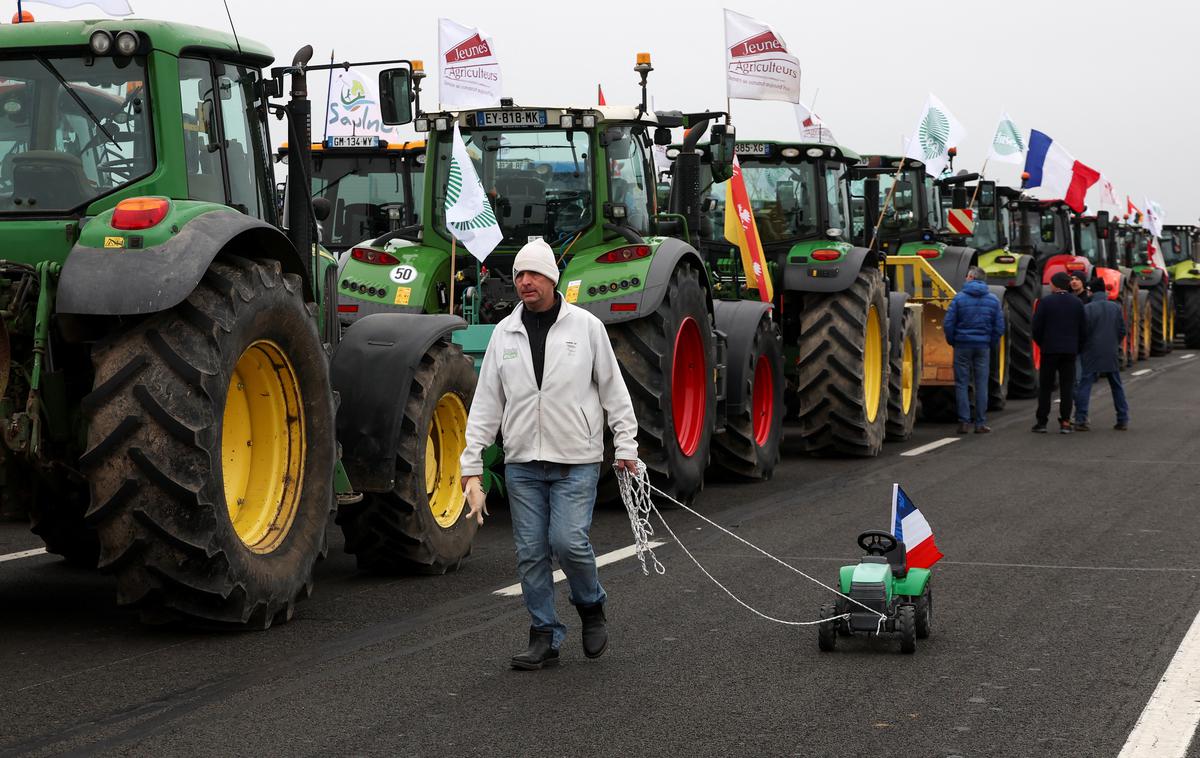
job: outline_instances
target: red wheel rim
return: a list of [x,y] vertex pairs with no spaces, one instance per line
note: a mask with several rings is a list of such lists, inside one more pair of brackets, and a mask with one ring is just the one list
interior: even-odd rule
[[753,387],[752,405],[753,419],[753,431],[756,444],[761,447],[767,444],[771,431],[775,399],[773,370],[766,356],[759,356],[756,366]]
[[707,372],[703,344],[698,325],[690,315],[683,320],[675,337],[672,371],[672,412],[676,436],[681,452],[686,456],[692,456],[699,446],[706,415],[707,391]]

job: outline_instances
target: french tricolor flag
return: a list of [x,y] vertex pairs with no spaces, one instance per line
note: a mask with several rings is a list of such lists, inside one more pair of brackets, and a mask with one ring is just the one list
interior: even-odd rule
[[1053,199],[1062,198],[1075,212],[1082,213],[1085,207],[1085,197],[1088,189],[1100,179],[1100,173],[1076,160],[1065,148],[1040,131],[1032,130],[1024,169],[1028,176],[1023,184],[1024,188],[1042,187]]
[[892,532],[896,539],[904,543],[906,548],[906,560],[909,568],[929,568],[944,556],[936,546],[930,525],[915,505],[898,484],[894,484],[891,506]]

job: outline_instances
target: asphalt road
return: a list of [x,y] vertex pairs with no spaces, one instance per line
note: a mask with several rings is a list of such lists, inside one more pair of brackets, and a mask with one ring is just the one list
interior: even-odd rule
[[[611,649],[599,660],[585,660],[578,644],[578,620],[560,592],[560,609],[572,627],[559,668],[540,672],[511,672],[507,658],[524,646],[528,618],[519,599],[498,597],[492,591],[516,581],[507,514],[493,514],[463,571],[437,578],[378,578],[357,574],[333,527],[331,557],[319,566],[316,593],[292,622],[263,633],[213,635],[148,628],[115,606],[113,581],[43,555],[0,563],[0,754],[485,756],[700,755],[1116,756],[1200,608],[1200,439],[1200,359],[1182,360],[1180,351],[1142,365],[1154,372],[1126,380],[1134,419],[1128,433],[1111,431],[1112,411],[1106,388],[1093,399],[1094,432],[1030,435],[1033,401],[1017,401],[993,418],[993,435],[967,437],[920,456],[898,454],[953,434],[953,426],[921,426],[913,439],[872,460],[817,460],[789,454],[768,484],[711,483],[697,506],[708,516],[808,573],[831,583],[840,564],[858,561],[857,533],[887,527],[891,484],[899,481],[929,519],[946,558],[935,567],[936,607],[933,635],[911,656],[900,655],[896,637],[844,640],[835,653],[818,653],[815,628],[772,625],[744,611],[705,579],[673,543],[657,549],[667,573],[645,577],[633,558],[600,569],[610,600]],[[781,619],[814,620],[828,593],[678,510],[666,518],[703,563],[746,601]],[[624,511],[598,511],[592,538],[600,554],[632,543]],[[19,525],[0,525],[0,555],[41,545]]]

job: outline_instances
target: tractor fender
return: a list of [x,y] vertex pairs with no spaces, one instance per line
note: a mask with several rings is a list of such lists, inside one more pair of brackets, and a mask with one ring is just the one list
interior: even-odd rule
[[232,210],[223,209],[201,214],[185,224],[179,232],[162,244],[140,250],[123,249],[109,250],[74,245],[63,266],[58,285],[57,312],[67,314],[115,316],[151,314],[174,307],[190,295],[218,254],[227,250],[248,257],[280,260],[284,272],[299,275],[303,281],[306,301],[314,301],[311,278],[287,236],[277,228],[263,221]]
[[1150,294],[1150,290],[1145,288],[1140,288],[1136,290],[1137,294],[1137,300],[1139,308],[1144,307],[1147,302],[1148,302]]
[[978,252],[975,248],[955,246],[947,246],[940,257],[930,261],[934,269],[952,287],[956,290],[962,289],[969,268],[978,262]]
[[[614,298],[575,304],[579,307],[589,311],[607,325],[639,319],[653,313],[664,300],[670,281],[677,266],[685,260],[701,272],[701,284],[705,289],[708,308],[712,312],[712,298],[706,267],[703,259],[694,247],[677,238],[666,238],[655,250],[641,290]],[[636,311],[611,311],[612,303],[631,303],[637,303]]]
[[717,300],[713,302],[716,328],[727,337],[727,358],[726,403],[729,415],[739,414],[750,399],[744,396],[749,353],[753,346],[753,339],[759,324],[764,318],[770,319],[773,306],[769,303],[750,300],[728,301]]
[[1008,287],[1001,285],[987,284],[989,292],[993,295],[1003,304]]
[[903,318],[906,304],[909,297],[907,292],[888,292],[888,318],[889,354],[893,357],[899,356],[903,348],[902,341]]
[[1016,274],[1013,280],[1013,286],[1019,288],[1024,284],[1026,276],[1036,276],[1036,266],[1031,272],[1031,267],[1034,261],[1033,257],[1027,254],[1020,254],[1018,257],[1018,266]]
[[1139,285],[1144,289],[1152,289],[1158,287],[1163,284],[1165,276],[1165,271],[1156,268],[1148,273],[1140,274],[1138,276]]
[[834,266],[826,263],[807,263],[787,262],[784,266],[784,288],[789,291],[828,293],[845,291],[853,284],[859,272],[867,265],[876,265],[876,257],[869,248],[853,247],[846,253],[845,257]]
[[355,491],[387,492],[394,488],[395,458],[402,432],[401,425],[413,375],[427,351],[440,340],[449,341],[452,332],[466,328],[467,322],[460,317],[448,315],[381,313],[367,316],[355,322],[343,334],[331,360],[331,383],[340,400],[336,421],[337,438],[342,450],[341,460]]

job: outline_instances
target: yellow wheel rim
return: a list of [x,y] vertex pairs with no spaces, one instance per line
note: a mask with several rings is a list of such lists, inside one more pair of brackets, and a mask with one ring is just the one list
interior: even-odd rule
[[260,340],[251,344],[239,357],[232,375],[223,410],[221,444],[223,485],[228,513],[236,534],[252,552],[269,554],[280,545],[290,530],[299,506],[306,450],[305,425],[301,393],[294,368],[281,348],[275,342]]
[[1164,290],[1163,299],[1162,338],[1164,342],[1169,341],[1170,325],[1169,297],[1166,291]]
[[914,350],[912,338],[906,335],[903,344],[901,378],[901,404],[903,412],[906,416],[911,408],[913,392],[914,362]]
[[425,471],[426,490],[430,510],[437,524],[443,528],[449,528],[458,521],[465,505],[460,481],[461,477],[460,457],[465,445],[465,435],[467,412],[461,399],[456,393],[448,392],[440,397],[435,408],[426,443]]
[[1006,379],[1007,365],[1007,352],[1006,348],[1007,342],[1007,335],[1002,335],[999,342],[998,348],[999,352],[998,359],[998,381],[1002,388]]
[[1148,350],[1151,341],[1152,331],[1152,320],[1149,313],[1149,309],[1147,307],[1147,312],[1143,313],[1141,318],[1142,326],[1142,349]]
[[875,305],[871,305],[867,314],[866,335],[864,346],[864,375],[863,379],[864,399],[867,421],[874,422],[878,414],[882,381],[882,334],[879,313]]

